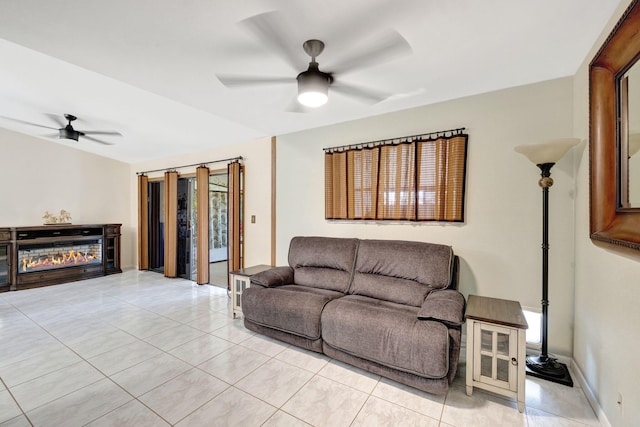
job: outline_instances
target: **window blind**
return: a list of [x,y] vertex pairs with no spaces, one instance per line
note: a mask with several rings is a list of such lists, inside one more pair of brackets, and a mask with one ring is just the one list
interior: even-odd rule
[[468,135],[459,133],[448,137],[443,136],[433,139],[420,139],[368,147],[359,146],[355,148],[325,153],[325,218],[329,219],[439,221],[464,222],[464,209],[466,170],[466,154]]

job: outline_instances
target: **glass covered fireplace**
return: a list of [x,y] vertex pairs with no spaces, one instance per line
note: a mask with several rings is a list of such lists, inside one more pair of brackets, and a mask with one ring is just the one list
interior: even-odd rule
[[32,272],[65,268],[79,266],[98,265],[102,265],[102,238],[96,238],[96,239],[30,243],[18,243],[18,274],[22,274]]

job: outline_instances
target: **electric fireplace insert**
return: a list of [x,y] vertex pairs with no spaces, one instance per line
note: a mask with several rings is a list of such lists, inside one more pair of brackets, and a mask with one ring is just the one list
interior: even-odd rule
[[13,251],[10,276],[11,290],[43,286],[96,277],[120,272],[120,224],[106,224],[104,225],[52,225],[32,227],[11,228],[12,240],[9,248]]

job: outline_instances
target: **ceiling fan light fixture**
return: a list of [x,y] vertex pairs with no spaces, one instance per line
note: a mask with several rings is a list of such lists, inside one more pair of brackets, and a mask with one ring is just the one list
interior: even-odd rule
[[297,75],[298,87],[298,100],[302,105],[313,108],[319,107],[325,104],[328,100],[328,88],[331,82],[331,77],[329,74],[318,71],[316,66],[316,71],[310,65],[310,69]]

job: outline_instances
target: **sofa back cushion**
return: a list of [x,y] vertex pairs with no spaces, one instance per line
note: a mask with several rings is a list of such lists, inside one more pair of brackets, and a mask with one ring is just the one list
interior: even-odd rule
[[294,284],[337,291],[346,293],[351,281],[358,243],[357,239],[317,237],[294,237],[291,241],[289,251],[289,265],[294,269]]
[[380,240],[360,240],[353,281],[349,291],[350,294],[366,296],[396,303],[420,307],[429,292],[434,289],[444,289],[451,283],[454,257],[451,247],[444,245],[419,242]]

